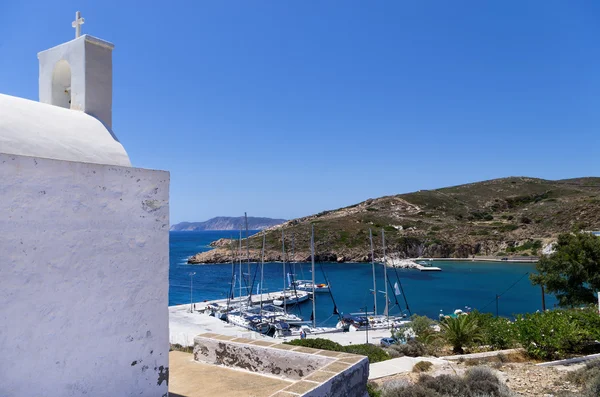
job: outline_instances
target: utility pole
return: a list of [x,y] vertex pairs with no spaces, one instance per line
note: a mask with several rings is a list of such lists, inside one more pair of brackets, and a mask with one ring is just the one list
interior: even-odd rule
[[196,273],[195,272],[191,272],[189,273],[190,277],[190,313],[193,313],[193,277]]
[[541,284],[542,301],[542,310],[545,311],[546,311],[545,296],[545,292],[543,284],[542,286]]
[[499,295],[496,294],[496,317],[499,317],[499,307],[498,305]]
[[373,245],[372,232],[370,228],[369,231],[370,242],[371,252],[371,261],[372,265],[373,281],[373,288],[374,310],[374,315],[377,315],[377,296],[376,277],[374,259],[374,252]]
[[368,310],[368,306],[365,306],[365,310],[366,326],[366,344],[370,343],[369,342],[368,335],[369,327]]

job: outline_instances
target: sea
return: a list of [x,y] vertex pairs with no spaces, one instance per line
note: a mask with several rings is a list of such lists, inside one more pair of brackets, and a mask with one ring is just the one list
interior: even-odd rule
[[[539,286],[532,286],[528,275],[535,272],[535,263],[482,262],[473,261],[457,262],[435,261],[434,265],[441,268],[442,272],[424,272],[414,269],[388,269],[389,314],[411,313],[436,318],[441,314],[449,314],[458,309],[470,311],[475,309],[512,318],[516,314],[532,312],[542,309],[542,294]],[[175,305],[225,298],[230,294],[232,279],[232,264],[189,265],[186,260],[192,255],[211,249],[209,243],[220,238],[236,238],[236,232],[231,231],[174,232],[170,233],[169,305]],[[316,263],[315,278],[317,283],[329,281],[332,294],[318,293],[316,299],[316,314],[317,324],[323,326],[334,326],[338,319],[335,308],[341,314],[372,312],[374,308],[372,267],[370,263]],[[295,279],[312,279],[310,263],[288,264],[284,273],[283,263],[265,263],[264,270],[264,286],[259,287],[260,273],[255,277],[256,264],[250,264],[250,272],[246,263],[242,263],[242,290],[244,294],[252,285],[255,293],[259,288],[265,292],[282,290],[285,282],[284,274],[293,273]],[[376,267],[377,312],[382,314],[385,304],[384,267],[379,263]],[[290,309],[308,320],[312,313],[312,303],[307,301]],[[546,308],[554,307],[558,301],[551,295],[546,295]],[[239,264],[234,267],[236,274],[235,295],[239,295]]]

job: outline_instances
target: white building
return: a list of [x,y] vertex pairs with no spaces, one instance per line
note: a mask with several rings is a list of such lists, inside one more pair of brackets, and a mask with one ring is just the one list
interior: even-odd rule
[[[168,377],[168,282],[169,176],[168,172],[132,168],[128,155],[112,131],[112,44],[91,36],[78,34],[75,39],[39,53],[39,102],[0,94],[0,353],[0,396],[166,396]],[[78,31],[83,20],[78,17],[74,24]]]

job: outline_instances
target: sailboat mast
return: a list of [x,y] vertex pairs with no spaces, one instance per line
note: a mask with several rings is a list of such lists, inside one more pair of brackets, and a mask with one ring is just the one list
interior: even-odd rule
[[377,312],[377,294],[376,281],[376,277],[374,259],[373,241],[371,228],[369,230],[370,239],[371,253],[372,270],[373,276],[373,287],[374,309],[374,313],[376,316]]
[[286,281],[285,250],[285,239],[284,230],[282,227],[282,257],[283,277],[283,288],[282,292],[283,298],[283,304],[284,312],[287,312],[286,303],[286,297],[285,293],[286,285]]
[[[243,277],[242,266],[242,259],[241,255],[242,245],[242,231],[240,227],[239,234],[239,245],[238,249],[239,267],[239,294],[240,304],[241,306],[242,298],[242,281]],[[240,305],[240,309],[241,311],[241,307]]]
[[385,294],[385,314],[388,320],[389,320],[389,309],[388,290],[387,269],[386,257],[386,253],[385,238],[384,230],[382,227],[381,232],[382,230],[382,235],[383,257],[384,274]]
[[292,272],[293,276],[292,279],[293,283],[296,276],[296,272],[295,253],[295,236],[296,235],[292,234],[292,249],[291,254]]
[[314,224],[310,226],[312,226],[311,239],[311,252],[312,274],[312,318],[313,328],[316,328],[316,312],[315,289],[315,271],[314,248]]
[[265,232],[263,230],[262,254],[261,252],[261,270],[260,291],[260,301],[261,315],[262,317],[263,300],[264,270],[264,257],[266,238]]
[[[251,272],[250,265],[249,244],[249,237],[248,222],[247,215],[246,211],[244,215],[245,219],[246,242],[247,260],[247,265],[248,275],[250,278]],[[251,292],[252,286],[248,286],[250,299],[251,299]]]

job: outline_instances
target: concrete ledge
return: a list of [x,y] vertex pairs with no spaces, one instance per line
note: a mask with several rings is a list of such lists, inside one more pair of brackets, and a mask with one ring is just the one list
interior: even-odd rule
[[440,357],[440,359],[453,361],[457,361],[462,359],[466,360],[467,359],[476,359],[483,358],[494,357],[500,354],[511,354],[524,352],[524,349],[520,348],[510,349],[493,351],[476,353],[468,354],[456,355]]
[[597,359],[600,359],[600,354],[594,354],[586,356],[573,358],[553,361],[536,364],[538,366],[544,367],[547,366],[568,365],[580,363]]
[[304,354],[299,352],[273,348],[249,343],[251,340],[246,341],[239,338],[228,341],[220,340],[216,337],[212,338],[197,336],[194,340],[194,357],[196,361],[243,369],[252,372],[277,376],[287,379],[298,380],[333,362],[333,358],[310,354]]
[[285,380],[293,382],[275,393],[268,396],[341,397],[367,397],[366,386],[369,375],[369,365],[367,357],[358,355],[326,351],[289,345],[274,344],[269,342],[248,340],[244,338],[222,338],[215,334],[201,334],[194,339],[194,360],[201,363],[218,365]]

